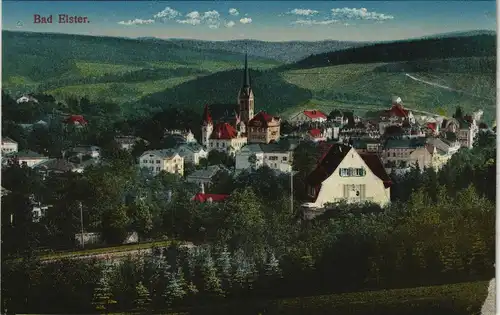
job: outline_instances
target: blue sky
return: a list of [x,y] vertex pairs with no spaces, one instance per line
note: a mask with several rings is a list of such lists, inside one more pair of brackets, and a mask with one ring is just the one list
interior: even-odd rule
[[[3,3],[3,29],[43,32],[52,32],[131,37],[187,38],[213,40],[225,40],[246,38],[271,41],[308,40],[322,40],[329,39],[363,41],[396,40],[448,32],[483,29],[496,30],[496,3],[492,1],[370,1],[363,2],[347,1],[187,1],[129,1],[97,2],[42,1],[32,2],[11,1]],[[90,24],[56,24],[58,14],[78,15],[88,17]],[[53,15],[53,24],[33,24],[34,13],[44,16]]]

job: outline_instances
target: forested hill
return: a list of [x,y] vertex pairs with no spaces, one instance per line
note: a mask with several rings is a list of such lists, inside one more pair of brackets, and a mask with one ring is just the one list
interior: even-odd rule
[[344,64],[359,63],[369,63],[426,60],[471,57],[491,57],[496,55],[496,35],[482,34],[480,35],[418,39],[386,43],[382,43],[319,54],[308,57],[293,64],[281,66],[281,69],[285,70],[314,68]]
[[349,48],[358,47],[371,43],[367,42],[358,42],[331,40],[317,41],[297,41],[275,42],[270,42],[253,40],[210,41],[179,39],[171,39],[170,41],[184,48],[190,49],[219,50],[236,53],[243,53],[247,52],[250,56],[273,59],[282,62],[294,62],[311,55],[339,50]]

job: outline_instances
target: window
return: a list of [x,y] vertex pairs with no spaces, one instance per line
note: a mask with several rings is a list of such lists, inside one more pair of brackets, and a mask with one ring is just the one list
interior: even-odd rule
[[284,161],[287,161],[287,157],[283,157],[282,160],[282,161],[286,162]]
[[160,171],[162,169],[160,167],[156,167],[156,171]]
[[396,153],[394,151],[393,153],[393,157],[396,157]]
[[159,164],[160,164],[161,161],[160,160],[156,160],[156,163]]
[[270,156],[269,159],[270,160],[274,161],[279,159],[278,158],[277,156]]
[[144,163],[147,163],[149,161],[145,159],[141,161]]
[[340,176],[343,177],[361,177],[366,175],[366,172],[364,168],[341,168],[339,171]]

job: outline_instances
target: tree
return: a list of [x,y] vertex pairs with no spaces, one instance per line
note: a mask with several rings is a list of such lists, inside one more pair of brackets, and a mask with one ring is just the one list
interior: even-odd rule
[[127,230],[129,223],[129,219],[127,215],[127,207],[124,205],[119,205],[110,209],[104,214],[102,224],[102,234],[104,239],[111,244],[118,244],[123,242],[126,237],[128,232]]
[[202,273],[203,281],[203,290],[205,294],[210,297],[219,297],[223,295],[223,293],[221,281],[217,274],[217,268],[216,270],[211,254],[206,255],[201,269]]
[[116,304],[117,302],[113,297],[113,296],[109,282],[109,277],[108,272],[104,271],[97,285],[94,289],[93,296],[93,301],[92,303],[97,311],[103,311],[107,314],[109,311],[109,306],[112,304]]
[[267,259],[265,267],[265,275],[268,276],[280,276],[281,274],[280,265],[279,267],[279,262],[274,253],[273,251],[267,253]]
[[232,276],[231,255],[228,250],[227,245],[224,245],[218,256],[216,261],[218,273],[219,278],[221,279],[221,283],[222,287],[226,293],[230,291],[232,284]]
[[136,297],[134,301],[135,309],[137,311],[142,313],[149,309],[150,303],[151,303],[150,294],[147,288],[143,285],[142,281],[140,281],[136,286]]
[[186,284],[184,279],[183,272],[181,268],[176,271],[166,272],[166,279],[167,283],[163,292],[163,296],[167,305],[171,306],[177,302],[181,301],[185,297],[187,293],[185,287],[186,289]]

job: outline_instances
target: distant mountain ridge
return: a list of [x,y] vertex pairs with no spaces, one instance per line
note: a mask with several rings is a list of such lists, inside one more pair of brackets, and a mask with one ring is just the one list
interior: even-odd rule
[[480,34],[482,35],[467,35],[452,37],[443,37],[423,38],[411,40],[377,43],[369,45],[313,55],[291,64],[284,65],[279,69],[304,69],[337,65],[343,64],[364,63],[394,62],[407,61],[441,59],[471,57],[491,57],[496,56],[496,35]]

